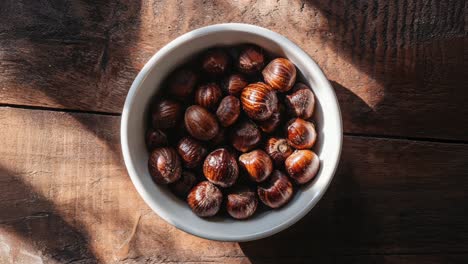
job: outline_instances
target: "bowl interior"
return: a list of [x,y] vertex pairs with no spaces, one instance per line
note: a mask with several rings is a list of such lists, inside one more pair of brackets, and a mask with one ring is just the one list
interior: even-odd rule
[[[150,207],[169,223],[187,232],[209,239],[228,241],[245,241],[261,238],[275,233],[291,225],[307,213],[321,197],[330,183],[337,165],[341,149],[342,134],[340,113],[335,95],[329,83],[321,71],[308,55],[290,41],[278,34],[259,27],[241,24],[221,24],[200,29],[187,33],[168,44],[151,59],[136,78],[131,88],[124,108],[122,120],[122,145],[125,162],[131,178],[139,193]],[[311,87],[317,97],[314,118],[318,135],[318,140],[314,149],[321,161],[321,167],[315,179],[299,189],[290,203],[278,210],[259,212],[251,219],[242,221],[221,217],[202,219],[193,214],[185,202],[174,196],[166,187],[154,184],[149,174],[147,166],[148,154],[144,143],[145,123],[150,103],[166,76],[173,70],[195,54],[214,46],[231,45],[244,43],[253,43],[260,46],[272,54],[290,59],[296,66],[300,73],[300,79]]]

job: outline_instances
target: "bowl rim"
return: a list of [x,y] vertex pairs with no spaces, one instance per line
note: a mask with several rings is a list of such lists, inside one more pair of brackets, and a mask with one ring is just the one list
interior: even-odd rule
[[[341,112],[336,94],[329,81],[323,72],[312,58],[296,44],[282,35],[268,29],[255,25],[240,23],[222,23],[203,27],[187,32],[171,41],[156,52],[143,67],[134,80],[127,94],[122,112],[120,132],[122,153],[125,165],[132,182],[139,194],[148,206],[164,220],[179,229],[190,234],[203,238],[220,241],[241,242],[256,240],[270,236],[282,231],[291,226],[304,217],[320,201],[333,179],[339,164],[342,148],[343,135],[342,118]],[[245,32],[262,36],[276,43],[281,46],[288,46],[290,50],[303,60],[315,73],[325,80],[324,84],[329,91],[331,96],[330,100],[333,100],[337,108],[337,117],[334,124],[338,130],[338,136],[336,143],[337,149],[330,161],[334,165],[330,176],[324,187],[320,189],[314,198],[307,202],[303,208],[289,217],[287,221],[281,223],[269,229],[246,235],[228,236],[210,235],[209,231],[201,232],[191,228],[189,225],[171,218],[168,212],[150,199],[150,194],[146,192],[144,187],[133,164],[130,154],[128,135],[127,131],[129,119],[129,113],[134,103],[136,93],[155,65],[163,55],[188,41],[194,37],[227,30]]]

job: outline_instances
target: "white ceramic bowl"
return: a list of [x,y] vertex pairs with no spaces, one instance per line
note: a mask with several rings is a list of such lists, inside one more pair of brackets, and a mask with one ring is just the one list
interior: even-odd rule
[[[131,179],[137,190],[147,204],[161,217],[174,226],[184,231],[203,238],[224,241],[247,241],[267,237],[287,228],[307,214],[323,196],[332,179],[338,164],[342,145],[342,121],[336,96],[329,82],[315,62],[299,47],[283,36],[261,27],[245,24],[219,24],[201,28],[187,33],[170,42],[156,53],[142,69],[132,84],[125,102],[121,124],[121,141],[124,160]],[[300,79],[311,87],[316,96],[315,122],[318,134],[318,141],[314,149],[321,161],[321,167],[315,179],[299,189],[292,200],[283,208],[255,214],[253,218],[243,221],[219,217],[204,219],[193,214],[186,203],[172,195],[167,187],[154,184],[149,174],[147,166],[148,154],[144,143],[145,123],[150,101],[167,75],[190,57],[210,47],[221,45],[232,45],[242,43],[253,43],[262,47],[270,53],[288,58],[295,64],[300,73]]]

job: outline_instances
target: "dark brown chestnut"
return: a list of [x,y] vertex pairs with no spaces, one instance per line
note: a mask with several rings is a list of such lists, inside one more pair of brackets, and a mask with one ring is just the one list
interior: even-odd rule
[[267,140],[265,148],[266,153],[272,158],[274,162],[277,167],[283,167],[285,162],[286,158],[292,154],[294,150],[293,149],[289,144],[287,140],[282,138],[281,138],[272,137]]
[[232,154],[228,150],[224,148],[219,148],[210,153],[206,158],[203,165],[203,172],[206,178],[211,182],[222,187],[229,187],[233,185],[236,181],[238,177],[239,172],[238,167],[236,160]]
[[229,57],[227,53],[223,50],[219,48],[215,48],[208,51],[203,55],[202,60],[202,67],[207,74],[218,75],[223,74],[227,69],[229,65]]
[[181,117],[183,110],[181,104],[173,100],[168,99],[164,99],[159,101],[153,106],[152,113],[152,124],[154,128],[168,129],[174,127],[178,122]]
[[285,162],[285,167],[287,172],[298,184],[302,184],[306,183],[315,177],[318,171],[320,164],[319,158],[313,151],[309,150],[297,150],[287,158]]
[[304,119],[308,119],[312,117],[314,111],[315,99],[314,95],[312,91],[309,87],[302,83],[298,83],[294,85],[293,92],[292,94],[286,96],[285,100],[290,112],[295,116]]
[[238,67],[239,71],[240,71],[247,74],[253,74],[259,72],[264,66],[265,60],[264,56],[263,51],[260,47],[252,45],[247,45],[247,46],[243,48],[240,52],[238,62]]
[[219,122],[223,127],[227,127],[230,126],[236,122],[240,114],[240,103],[238,99],[236,97],[232,96],[225,96],[219,105],[217,111],[216,110],[216,115],[218,118]]
[[227,78],[226,77],[222,83],[222,87],[225,93],[236,96],[239,96],[243,89],[248,85],[248,81],[247,80],[244,76],[240,74],[235,73],[230,75]]
[[219,210],[221,206],[222,202],[222,194],[220,190],[212,183],[207,181],[203,181],[195,186],[189,193],[187,198],[187,202],[189,206],[195,214],[201,217],[207,217],[214,216]]
[[167,136],[162,130],[158,129],[149,129],[146,134],[146,143],[148,150],[152,150],[158,147],[168,146],[168,140]]
[[244,111],[250,118],[254,120],[261,121],[269,119],[278,109],[278,100],[276,94],[269,85],[261,82],[257,82],[249,85],[244,88],[241,94],[241,101],[242,107]]
[[268,154],[261,150],[255,150],[250,152],[242,154],[239,158],[239,164],[242,169],[246,171],[251,180],[257,182],[261,182],[265,180],[272,173],[273,169],[273,164],[271,159]]
[[271,133],[275,131],[281,123],[283,120],[283,113],[279,111],[275,111],[269,119],[262,121],[257,121],[257,123],[263,132],[267,133]]
[[201,164],[203,160],[207,154],[208,150],[204,147],[202,143],[196,140],[189,137],[184,137],[178,142],[177,149],[178,153],[182,159],[184,166],[188,168],[194,168]]
[[167,147],[157,148],[151,152],[148,162],[148,167],[150,174],[155,182],[159,184],[167,184],[172,183],[178,180],[181,176],[182,170],[180,158],[177,153],[175,149]]
[[169,94],[173,95],[173,96],[185,98],[192,94],[196,84],[198,78],[194,71],[190,69],[186,68],[182,68],[177,70],[172,74],[170,76],[168,80],[168,85],[169,91],[168,89]]
[[278,208],[284,205],[289,202],[293,195],[293,188],[292,184],[286,175],[284,175],[280,170],[275,170],[270,177],[270,179],[264,184],[258,187],[257,192],[260,200],[266,205],[271,208]]
[[242,120],[235,125],[231,131],[230,139],[233,147],[237,150],[242,152],[246,152],[256,147],[260,143],[261,139],[261,133],[257,126],[251,122],[247,120]]
[[207,141],[213,138],[217,135],[219,130],[219,126],[214,115],[201,106],[194,105],[187,108],[184,119],[186,128],[190,135],[199,140]]
[[296,70],[295,65],[288,60],[284,58],[278,58],[273,60],[263,69],[262,74],[265,81],[268,84],[275,90],[281,92],[285,92],[291,89],[296,79]]
[[172,192],[176,195],[184,199],[186,198],[189,192],[194,186],[196,184],[197,180],[195,176],[192,172],[187,171],[183,171],[179,180],[175,182],[170,184],[169,186]]
[[207,109],[213,110],[214,108],[215,110],[218,105],[218,104],[222,97],[222,92],[220,87],[215,83],[208,83],[198,87],[195,93],[195,103]]
[[290,145],[297,149],[308,149],[312,147],[315,143],[317,137],[314,125],[310,122],[304,120],[300,118],[295,118],[288,123],[287,128],[287,134],[288,140]]
[[229,215],[236,219],[246,219],[252,216],[255,212],[257,208],[258,201],[254,192],[250,190],[247,189],[235,191],[227,195],[226,209]]

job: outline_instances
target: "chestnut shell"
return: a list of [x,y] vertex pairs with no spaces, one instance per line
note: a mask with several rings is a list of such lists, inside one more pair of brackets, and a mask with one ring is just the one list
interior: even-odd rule
[[247,45],[240,51],[237,68],[238,66],[239,71],[250,75],[258,72],[264,67],[265,61],[263,51],[260,47],[253,45]]
[[195,186],[189,193],[187,198],[187,202],[189,206],[195,214],[201,217],[208,217],[213,216],[220,210],[223,196],[220,190],[212,183],[207,181],[203,181]]
[[187,108],[184,119],[185,123],[185,127],[189,134],[195,138],[199,140],[205,141],[209,140],[213,138],[217,135],[219,130],[219,126],[214,115],[204,108],[200,106],[194,105]]
[[184,137],[178,142],[177,149],[178,153],[182,159],[185,167],[190,168],[194,168],[201,164],[203,160],[207,154],[208,150],[204,147],[202,143],[196,140],[189,137]]
[[195,93],[195,103],[207,109],[213,110],[214,108],[215,110],[218,105],[218,104],[222,97],[222,92],[220,87],[215,83],[207,83],[198,87]]
[[289,95],[286,96],[285,101],[288,106],[289,111],[295,116],[304,119],[308,119],[312,117],[314,110],[315,103],[315,99],[314,95],[312,91],[309,87],[302,83],[298,83],[294,85],[293,92]]
[[246,120],[242,120],[235,125],[231,132],[230,138],[232,146],[237,150],[241,152],[246,152],[256,147],[260,143],[261,139],[261,133],[257,126],[250,121]]
[[289,144],[287,140],[282,138],[270,137],[267,141],[265,146],[265,150],[267,154],[271,157],[277,167],[280,168],[284,166],[284,161],[285,163],[286,158],[292,154],[294,150]]
[[162,148],[157,148],[151,152],[148,162],[148,167],[150,174],[155,182],[159,184],[167,184],[172,183],[178,180],[181,176],[182,170],[180,158],[174,148],[166,147]]
[[268,181],[257,188],[257,192],[260,200],[266,205],[271,208],[278,208],[284,205],[289,202],[293,195],[293,188],[292,184],[286,175],[279,170],[275,170],[270,177]]
[[240,74],[234,73],[225,78],[222,83],[222,87],[225,93],[236,96],[239,96],[243,89],[248,85],[248,81],[247,80],[244,76]]
[[296,79],[296,69],[294,64],[287,59],[283,58],[278,58],[273,60],[263,69],[262,74],[265,81],[268,84],[276,91],[285,92],[291,89]]
[[240,102],[236,97],[232,96],[225,96],[227,97],[223,98],[217,109],[216,114],[220,124],[224,127],[226,127],[230,126],[236,122],[240,114]]
[[288,122],[287,129],[287,134],[288,140],[290,145],[297,149],[308,149],[313,147],[315,143],[317,135],[313,124],[300,118],[296,118]]
[[236,181],[238,177],[239,171],[238,166],[236,160],[232,154],[228,150],[224,148],[220,148],[211,152],[206,158],[203,165],[203,172],[206,178],[211,182],[222,187],[229,187],[233,185]]
[[272,173],[273,169],[273,162],[268,154],[261,150],[254,150],[247,153],[242,154],[239,158],[239,164],[247,174],[251,180],[257,182],[261,182],[265,180]]
[[313,151],[309,150],[297,150],[287,158],[285,162],[285,166],[286,170],[290,177],[294,179],[298,184],[304,184],[308,182],[313,179],[316,175],[318,171],[320,166],[320,162],[318,157]]
[[196,84],[198,78],[194,71],[190,69],[186,68],[182,68],[175,71],[168,79],[168,93],[174,96],[183,98],[187,97],[192,94]]
[[168,129],[173,127],[177,124],[181,117],[183,110],[181,104],[173,100],[169,99],[163,99],[154,104],[152,108],[152,124],[154,128]]
[[166,134],[162,130],[158,129],[149,129],[146,134],[146,136],[145,140],[148,150],[152,150],[158,147],[168,146],[168,138]]
[[266,84],[261,82],[256,82],[258,83],[253,83],[244,88],[242,92],[240,97],[243,110],[250,118],[254,120],[261,121],[269,119],[278,109],[278,99],[276,93],[272,90],[270,86]]
[[231,193],[227,195],[226,209],[229,215],[236,219],[246,219],[252,216],[255,212],[257,208],[258,202],[257,198],[254,192],[249,190],[242,190],[236,191]]
[[203,70],[209,74],[214,75],[219,75],[224,73],[227,69],[229,65],[229,55],[223,50],[219,48],[215,48],[207,51],[202,57],[202,66]]

